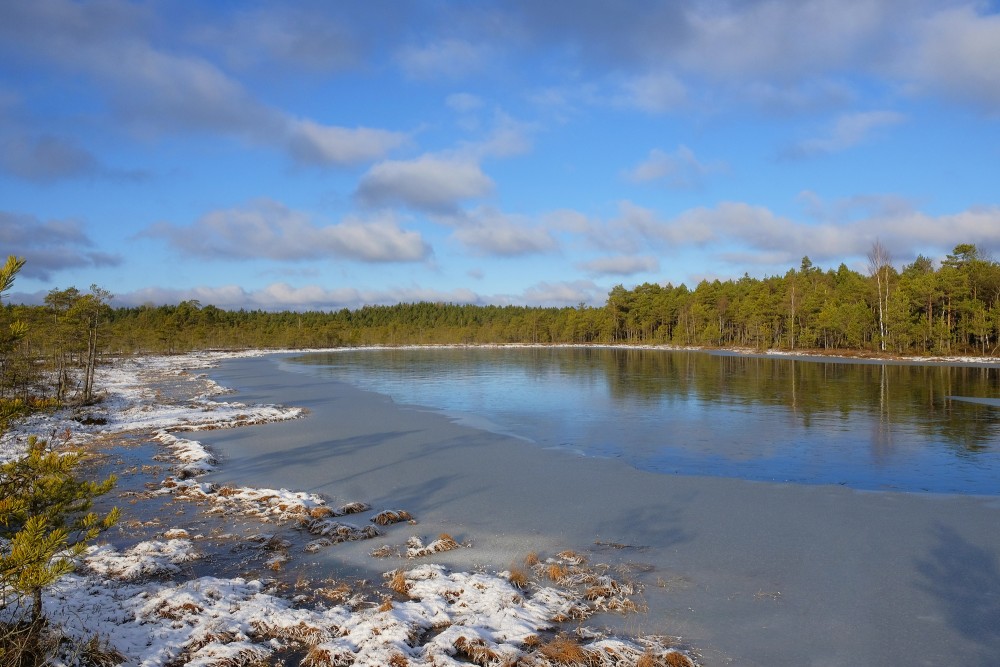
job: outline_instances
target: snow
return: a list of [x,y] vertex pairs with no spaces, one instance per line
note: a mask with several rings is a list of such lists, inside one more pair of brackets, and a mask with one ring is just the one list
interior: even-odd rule
[[[303,665],[410,665],[507,664],[525,655],[537,665],[563,664],[549,657],[556,640],[575,643],[594,665],[632,665],[644,654],[662,658],[675,651],[663,637],[613,638],[579,625],[593,614],[610,609],[633,612],[638,606],[621,603],[640,591],[571,554],[562,554],[533,566],[534,582],[508,573],[454,572],[434,563],[386,573],[384,586],[375,590],[341,591],[327,603],[286,597],[272,580],[194,576],[183,565],[203,558],[196,541],[183,527],[172,527],[161,540],[142,541],[122,550],[104,544],[90,547],[76,569],[45,591],[44,604],[51,625],[78,647],[96,636],[104,652],[132,667],[182,662],[191,665],[237,665],[301,655]],[[197,481],[219,463],[201,442],[175,433],[299,418],[305,413],[300,409],[222,401],[227,390],[191,371],[206,368],[231,355],[218,353],[126,360],[99,371],[97,384],[106,391],[101,405],[88,409],[85,423],[69,411],[36,415],[0,438],[0,459],[20,455],[28,433],[66,433],[65,441],[83,445],[114,434],[140,433],[163,445],[173,471],[152,494],[172,494],[175,499],[205,503],[211,512],[292,524],[319,537],[305,551],[341,540],[365,539],[380,534],[375,525],[358,526],[336,519],[372,509],[362,502],[331,509],[322,496],[293,490],[220,486]],[[152,379],[196,383],[201,393],[175,404],[151,389]],[[422,557],[467,545],[443,535],[426,545],[418,536],[407,541],[407,556]],[[414,520],[404,509],[379,512],[370,521],[381,525]],[[82,664],[71,650],[53,662],[68,667]],[[283,551],[265,563],[279,569],[291,556]],[[575,635],[553,637],[566,621],[576,628]],[[546,578],[554,570],[564,576]]]

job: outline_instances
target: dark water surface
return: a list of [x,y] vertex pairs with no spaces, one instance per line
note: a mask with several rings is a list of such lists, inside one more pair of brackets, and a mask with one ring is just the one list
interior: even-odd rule
[[440,410],[471,425],[520,437],[549,448],[565,448],[588,456],[620,459],[639,469],[669,474],[703,475],[810,484],[839,484],[858,489],[1000,495],[1000,368],[996,365],[868,363],[643,349],[547,348],[435,348],[348,350],[286,358],[282,367],[344,382],[391,396],[395,402]]

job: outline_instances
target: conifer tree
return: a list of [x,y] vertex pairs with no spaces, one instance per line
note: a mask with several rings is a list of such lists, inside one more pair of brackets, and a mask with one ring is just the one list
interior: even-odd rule
[[101,482],[86,481],[77,477],[82,455],[76,452],[58,452],[49,447],[48,443],[33,436],[28,439],[28,453],[23,457],[3,464],[0,468],[0,599],[4,606],[28,603],[26,618],[17,619],[7,638],[20,637],[20,641],[0,644],[0,659],[7,662],[4,652],[18,652],[38,660],[40,631],[44,625],[43,590],[74,569],[75,560],[81,556],[91,541],[118,521],[119,511],[116,507],[102,517],[91,509],[95,499],[111,490],[116,481],[113,475]]

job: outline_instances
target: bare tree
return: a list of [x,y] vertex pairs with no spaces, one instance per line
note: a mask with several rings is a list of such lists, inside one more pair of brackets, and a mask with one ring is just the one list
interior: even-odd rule
[[888,306],[889,296],[889,277],[891,266],[891,256],[888,250],[877,238],[867,254],[869,274],[875,278],[878,296],[878,323],[880,342],[880,350],[885,352],[887,335],[885,317]]

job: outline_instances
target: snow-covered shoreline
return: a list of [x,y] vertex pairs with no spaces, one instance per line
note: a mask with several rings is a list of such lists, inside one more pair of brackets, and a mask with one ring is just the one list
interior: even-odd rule
[[[120,549],[102,543],[90,549],[75,573],[63,578],[45,594],[45,609],[52,626],[69,639],[56,664],[77,665],[79,648],[95,637],[88,648],[127,665],[157,665],[181,661],[192,665],[238,665],[264,660],[297,660],[306,665],[415,665],[508,664],[520,659],[527,665],[570,664],[575,660],[595,665],[692,664],[666,637],[649,635],[626,638],[609,637],[583,624],[592,614],[610,610],[637,612],[636,587],[572,552],[561,553],[501,572],[454,572],[433,563],[385,572],[386,584],[376,592],[342,593],[334,604],[301,603],[303,596],[291,596],[263,571],[258,578],[194,576],[185,566],[203,559],[198,538],[181,525],[173,525],[158,536]],[[281,489],[222,487],[197,480],[216,466],[215,456],[195,438],[198,431],[295,419],[306,414],[299,408],[219,400],[229,391],[198,372],[229,358],[268,354],[260,351],[245,353],[209,353],[125,360],[98,372],[103,402],[85,409],[33,415],[0,439],[0,458],[17,457],[30,433],[64,444],[113,449],[116,436],[138,435],[161,444],[172,472],[146,497],[168,496],[207,504],[208,511],[303,528],[327,541],[379,533],[376,518],[364,529],[334,519],[361,507],[330,509],[319,495]],[[461,546],[444,534],[426,546],[416,535],[408,540],[414,559]],[[189,395],[174,402],[152,388],[165,382],[183,383]],[[390,524],[410,517],[404,510],[379,513]],[[282,553],[267,564],[278,570],[290,556]]]

